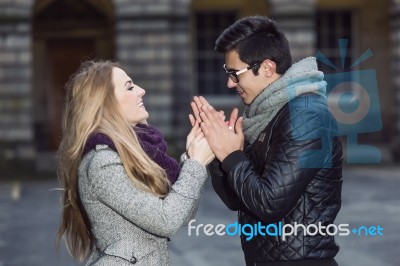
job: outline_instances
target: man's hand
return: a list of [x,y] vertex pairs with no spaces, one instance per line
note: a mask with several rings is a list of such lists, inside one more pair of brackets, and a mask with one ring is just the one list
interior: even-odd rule
[[[243,150],[244,143],[243,124],[243,118],[241,117],[237,119],[238,111],[235,107],[232,113],[229,122],[229,126],[221,119],[218,113],[213,107],[209,106],[202,106],[199,115],[202,121],[203,121],[200,125],[203,132],[210,146],[218,160],[221,162],[231,153],[237,150]],[[234,131],[232,130],[234,126]]]
[[[200,113],[202,110],[202,106],[206,106],[206,107],[210,106],[210,105],[206,99],[204,97],[200,96],[196,96],[192,99],[195,101],[191,102],[191,107],[193,112],[193,116],[192,114],[189,115],[189,119],[191,123],[192,127],[193,127],[196,122],[197,121],[201,121]],[[219,116],[222,121],[226,121],[225,120],[224,110],[223,112],[222,110],[218,112]]]

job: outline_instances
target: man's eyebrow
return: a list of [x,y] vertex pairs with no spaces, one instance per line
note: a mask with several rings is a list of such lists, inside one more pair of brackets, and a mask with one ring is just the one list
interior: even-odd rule
[[236,72],[239,70],[229,67],[225,64],[225,66],[226,70],[231,71],[236,71]]
[[232,71],[236,72],[240,70],[238,70],[233,68],[227,68],[228,71]]

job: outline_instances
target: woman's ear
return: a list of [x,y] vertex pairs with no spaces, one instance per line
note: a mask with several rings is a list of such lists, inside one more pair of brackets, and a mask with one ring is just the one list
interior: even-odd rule
[[276,63],[273,61],[269,59],[265,59],[262,63],[260,68],[263,74],[269,78],[270,77],[274,74],[276,73]]

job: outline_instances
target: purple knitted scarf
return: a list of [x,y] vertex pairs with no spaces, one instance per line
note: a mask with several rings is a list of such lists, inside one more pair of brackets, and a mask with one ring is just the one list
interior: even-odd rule
[[[172,184],[176,181],[178,176],[179,170],[179,166],[176,160],[168,155],[166,152],[167,150],[167,144],[160,130],[153,126],[144,124],[137,124],[134,128],[139,140],[140,145],[150,158],[166,171],[168,178]],[[95,133],[89,137],[84,147],[83,156],[93,149],[99,144],[105,144],[115,151],[116,151],[116,147],[112,141],[107,135],[100,133]]]

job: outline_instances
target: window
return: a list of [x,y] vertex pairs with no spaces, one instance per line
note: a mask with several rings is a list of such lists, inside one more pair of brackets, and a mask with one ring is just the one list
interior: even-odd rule
[[224,55],[214,51],[215,41],[225,28],[234,23],[236,19],[236,12],[223,12],[197,11],[195,14],[195,24],[196,34],[195,39],[197,47],[195,57],[197,76],[196,75],[197,81],[196,80],[199,95],[219,95],[234,94],[236,90],[231,90],[226,87],[227,80],[227,76],[223,69],[223,65],[225,61]]
[[[316,22],[317,28],[317,49],[323,53],[337,68],[341,70],[348,69],[351,65],[353,58],[354,51],[353,50],[354,45],[352,35],[353,22],[352,21],[352,12],[347,10],[320,10],[317,14]],[[338,41],[340,39],[347,39],[348,41],[347,47],[344,67],[342,67],[342,63]],[[331,67],[323,63],[318,62],[320,70],[327,74],[338,70],[335,70]]]

